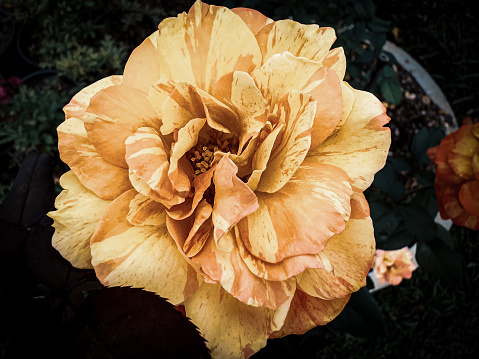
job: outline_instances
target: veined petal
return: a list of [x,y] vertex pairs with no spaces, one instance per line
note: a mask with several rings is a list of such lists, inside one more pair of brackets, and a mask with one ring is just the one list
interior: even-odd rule
[[276,309],[294,295],[296,279],[289,279],[282,281],[271,281],[258,277],[251,272],[243,261],[236,245],[233,232],[229,231],[222,236],[232,245],[231,250],[223,250],[216,245],[212,235],[208,239],[204,247],[198,254],[191,258],[192,261],[199,264],[202,272],[215,282],[221,283],[222,287],[229,293],[244,303],[249,305]]
[[123,84],[140,89],[148,94],[151,85],[159,80],[161,74],[157,48],[158,31],[156,31],[143,41],[138,47],[134,49],[125,66],[124,73]]
[[130,286],[158,293],[161,296],[167,298],[174,305],[180,304],[197,290],[202,283],[202,279],[186,261],[180,253],[175,243],[169,234],[166,226],[132,226],[126,218],[130,210],[130,204],[136,195],[136,191],[130,190],[119,197],[112,202],[100,221],[98,227],[91,240],[92,263],[98,278],[106,286]]
[[236,175],[237,171],[237,167],[229,157],[225,155],[217,164],[213,178],[213,182],[215,186],[215,193],[212,217],[214,228],[214,238],[217,245],[224,234],[234,225],[243,218],[258,209],[258,202],[255,193],[242,181]]
[[67,119],[71,117],[74,117],[82,119],[89,104],[91,99],[95,94],[104,89],[111,86],[120,85],[123,80],[123,76],[119,75],[114,75],[102,79],[84,88],[73,97],[70,101],[63,109]]
[[264,26],[273,22],[273,20],[265,16],[258,11],[253,9],[247,8],[243,8],[239,7],[241,8],[236,8],[230,9],[241,18],[252,32],[256,35]]
[[310,151],[305,160],[334,165],[341,168],[348,173],[352,186],[360,192],[369,187],[373,180],[375,173],[384,166],[390,144],[390,130],[382,126],[390,120],[382,103],[373,95],[367,92],[356,90],[351,88],[354,94],[354,105],[345,123],[332,135],[315,149]]
[[217,80],[227,73],[234,71],[241,71],[250,72],[261,64],[261,53],[254,35],[242,19],[227,8],[207,5],[197,1],[192,7],[188,14],[182,13],[176,18],[168,18],[161,22],[159,26],[158,50],[160,57],[160,63],[162,75],[162,80],[184,81],[192,84],[209,93]]
[[275,54],[287,51],[298,57],[304,57],[316,61],[322,61],[325,56],[336,39],[335,30],[328,27],[320,27],[316,24],[308,25],[301,24],[292,20],[280,20],[265,26],[261,30],[256,36],[259,45],[263,56],[263,63],[265,63],[269,58]]
[[333,269],[327,257],[320,253],[315,255],[305,254],[286,258],[278,263],[270,263],[262,260],[250,253],[239,236],[238,226],[234,226],[237,242],[236,242],[239,252],[241,258],[247,267],[255,276],[271,281],[284,281],[303,272],[308,268],[321,268],[327,271],[332,271]]
[[[154,199],[160,201],[162,200],[167,201],[174,197],[174,188],[168,176],[169,165],[168,156],[165,147],[161,138],[154,128],[146,127],[141,127],[125,141],[126,149],[126,160],[131,171],[145,182],[157,195]],[[139,192],[144,194],[141,190]],[[135,186],[134,182],[131,183]]]
[[353,219],[357,216],[353,213],[350,220],[346,224],[346,228],[343,232],[332,237],[329,241],[326,247],[322,252],[330,261],[334,270],[331,273],[322,269],[306,269],[298,283],[299,288],[303,291],[312,296],[328,300],[333,299],[342,298],[359,289],[366,284],[366,276],[369,271],[375,251],[374,231],[371,218],[367,217],[363,219]]
[[129,211],[126,218],[132,225],[136,226],[147,225],[160,226],[165,224],[166,218],[166,207],[159,203],[145,196],[140,193],[138,193],[131,201],[129,205]]
[[[448,217],[445,218],[449,218],[457,225],[464,226],[473,230],[479,230],[479,218],[473,214],[477,210],[473,202],[477,200],[477,193],[472,187],[462,189],[467,183],[459,189],[458,186],[447,186],[442,195],[443,208]],[[469,208],[474,212],[468,213],[465,208]],[[472,198],[465,199],[466,196],[472,196]]]
[[298,289],[295,294],[283,327],[279,331],[272,333],[271,338],[278,338],[293,334],[302,334],[317,326],[326,325],[339,315],[350,299],[350,294],[338,299],[326,300],[311,296]]
[[323,60],[323,65],[329,68],[335,72],[340,80],[343,81],[346,71],[346,58],[342,47],[338,47],[329,51],[326,55]]
[[202,200],[198,205],[195,211],[194,220],[189,233],[183,245],[183,251],[188,258],[195,256],[199,251],[201,251],[212,231],[213,227],[211,222],[211,218],[212,208],[210,204],[205,201],[207,200]]
[[215,85],[213,94],[218,99],[226,104],[238,114],[238,122],[234,124],[234,131],[230,132],[239,134],[239,150],[243,149],[243,147],[252,136],[260,131],[266,122],[269,114],[269,109],[266,101],[257,87],[253,79],[247,72],[236,71],[225,75]]
[[55,232],[52,239],[52,246],[75,267],[83,269],[92,268],[91,261],[90,240],[104,211],[108,208],[110,201],[106,201],[100,198],[83,186],[73,172],[69,171],[60,177],[60,184],[64,189],[55,201],[55,205],[56,211],[49,212],[48,216],[54,219],[54,224]]
[[145,126],[159,128],[159,121],[155,112],[149,102],[146,94],[140,90],[135,88],[122,85],[108,87],[99,92],[92,98],[84,116],[85,126],[90,140],[104,160],[119,167],[128,168],[125,158],[125,140],[139,128]]
[[291,301],[286,302],[276,310],[251,306],[243,303],[224,291],[220,284],[205,284],[200,287],[198,291],[185,302],[186,315],[197,325],[201,333],[207,341],[213,358],[247,359],[266,345],[267,339],[272,332],[282,327]]
[[316,102],[311,96],[293,90],[278,102],[273,111],[279,118],[279,123],[284,123],[284,127],[278,136],[266,168],[262,174],[256,190],[271,193],[276,192],[284,186],[302,163],[307,154],[310,147],[311,139],[311,129],[315,114]]
[[289,257],[307,254],[314,255],[323,250],[331,237],[343,231],[351,213],[350,200],[352,192],[346,173],[337,167],[312,163],[304,163],[285,186],[280,190],[272,194],[257,192],[259,209],[245,217],[238,224],[239,237],[251,254],[259,259],[271,263],[277,263]]
[[106,161],[102,158],[88,138],[83,121],[74,117],[70,117],[66,121],[59,125],[57,129],[59,141],[58,146],[61,159],[71,168],[83,185],[92,191],[101,198],[111,200],[115,198],[132,187],[128,177],[128,170],[114,165]]

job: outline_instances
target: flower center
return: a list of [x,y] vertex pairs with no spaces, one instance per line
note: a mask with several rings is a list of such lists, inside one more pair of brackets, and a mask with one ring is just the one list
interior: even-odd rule
[[205,172],[211,168],[214,162],[214,156],[215,152],[219,151],[227,153],[227,152],[236,153],[238,150],[238,139],[227,134],[212,130],[209,133],[209,139],[201,141],[201,139],[198,141],[197,145],[190,149],[186,154],[186,158],[190,161],[195,174],[198,175]]

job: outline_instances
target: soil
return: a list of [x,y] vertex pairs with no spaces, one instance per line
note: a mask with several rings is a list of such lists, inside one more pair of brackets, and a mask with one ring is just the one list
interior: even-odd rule
[[387,106],[387,113],[391,120],[389,124],[391,131],[392,141],[390,151],[390,156],[407,158],[411,157],[412,140],[415,134],[423,127],[433,127],[442,126],[446,123],[451,128],[455,127],[454,121],[451,115],[447,113],[434,103],[408,71],[397,64],[397,77],[403,90],[403,97],[400,103],[396,106]]

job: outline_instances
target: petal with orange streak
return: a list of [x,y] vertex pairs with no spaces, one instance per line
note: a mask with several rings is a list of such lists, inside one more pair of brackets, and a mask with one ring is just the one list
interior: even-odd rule
[[343,103],[341,82],[335,72],[317,62],[302,58],[296,57],[287,52],[272,56],[261,68],[254,71],[252,75],[256,81],[264,96],[274,105],[279,99],[292,90],[297,90],[301,92],[310,94],[316,101],[316,109],[313,128],[311,135],[311,149],[315,148],[329,136],[335,129],[341,120],[343,112]]
[[326,300],[311,296],[298,289],[296,292],[291,304],[289,311],[284,324],[280,330],[273,333],[270,338],[278,338],[293,334],[301,335],[313,328],[327,324],[339,315],[350,299],[350,294],[338,299]]
[[266,345],[267,339],[272,332],[280,329],[283,324],[291,301],[287,301],[281,306],[275,310],[247,305],[238,300],[225,291],[220,284],[204,284],[184,303],[186,314],[199,329],[203,337],[207,340],[207,344],[213,358],[220,358],[241,359],[248,358]]
[[430,155],[435,157],[431,159],[436,166],[436,178],[457,184],[464,180],[457,174],[454,171],[451,167],[448,161],[449,155],[454,148],[455,145],[454,134],[452,133],[443,138],[440,143],[440,144],[432,154],[432,151]]
[[[130,180],[134,188],[139,192],[161,203],[169,208],[184,201],[185,194],[180,195],[175,189],[168,175],[169,167],[170,166],[166,150],[161,137],[155,129],[148,127],[141,127],[125,141],[126,147],[126,159],[130,169]],[[139,177],[143,182],[139,181]]]
[[273,22],[273,20],[267,17],[256,10],[248,8],[244,8],[238,7],[240,8],[233,8],[232,11],[242,19],[248,27],[255,35],[265,26]]
[[200,131],[206,122],[206,118],[196,118],[188,122],[184,127],[179,129],[178,134],[178,139],[174,144],[170,158],[170,165],[168,171],[168,176],[175,189],[180,192],[188,192],[191,188],[189,176],[185,172],[181,170],[179,161],[187,152],[197,144]]
[[122,85],[108,87],[102,90],[93,96],[84,116],[85,126],[90,140],[104,160],[109,162],[119,167],[128,168],[125,158],[125,140],[139,128],[145,126],[159,128],[159,120],[145,93],[135,88]]
[[89,104],[92,97],[97,93],[105,88],[116,85],[120,85],[123,80],[123,76],[119,75],[113,75],[99,80],[92,84],[84,88],[73,97],[70,101],[63,109],[67,119],[71,117],[76,117],[82,119]]
[[346,72],[346,58],[342,47],[338,47],[329,51],[324,58],[322,62],[324,66],[328,67],[336,73],[338,77],[341,81],[343,80]]
[[352,192],[346,173],[337,167],[312,163],[304,163],[285,186],[280,190],[272,194],[256,192],[260,208],[249,215],[238,223],[239,237],[251,254],[259,259],[271,263],[277,263],[289,257],[305,254],[316,254],[324,248],[331,236],[342,232],[351,213],[350,199]]
[[314,118],[316,106],[316,101],[309,95],[293,90],[279,101],[272,112],[277,115],[280,123],[285,124],[282,130],[278,135],[266,168],[262,174],[257,189],[259,191],[273,193],[282,188],[294,174],[297,169],[301,164],[308,153],[311,141],[311,130]]
[[296,279],[288,279],[284,281],[274,281],[266,280],[255,275],[250,271],[243,261],[236,246],[233,232],[229,231],[224,235],[232,245],[231,251],[225,251],[216,246],[213,236],[210,236],[202,250],[198,254],[191,258],[192,261],[199,264],[202,272],[214,281],[220,283],[225,290],[236,298],[246,304],[259,307],[264,307],[275,309],[293,296],[296,286]]
[[213,178],[213,182],[215,187],[215,193],[212,217],[214,228],[214,237],[216,244],[219,244],[223,235],[234,225],[243,218],[258,209],[258,202],[255,193],[242,181],[236,175],[238,169],[231,159],[225,155],[219,162],[216,167]]
[[186,261],[180,253],[174,241],[169,234],[166,226],[132,226],[126,218],[130,210],[130,204],[136,195],[136,191],[132,190],[123,194],[112,202],[99,222],[98,227],[91,240],[92,263],[99,280],[106,286],[129,286],[154,292],[167,299],[174,305],[180,304],[197,290],[202,283],[202,279]]
[[235,127],[235,132],[239,134],[239,148],[241,149],[253,135],[259,132],[266,122],[268,117],[269,111],[266,101],[257,87],[252,77],[247,73],[239,71],[235,71],[224,76],[217,82],[214,88],[213,95],[219,100],[226,104],[238,114],[238,122]]
[[157,48],[158,30],[144,40],[139,46],[134,49],[125,66],[123,78],[123,84],[140,89],[141,90],[148,94],[149,92],[150,86],[159,80],[161,72]]
[[297,284],[301,290],[312,296],[328,300],[333,299],[341,298],[355,292],[366,284],[366,277],[370,269],[375,250],[375,246],[374,231],[371,218],[367,217],[363,219],[354,219],[355,215],[353,214],[351,219],[346,223],[346,228],[343,232],[332,237],[325,248],[322,252],[329,260],[333,268],[333,272],[329,272],[322,269],[307,269]]
[[55,232],[52,238],[52,244],[55,249],[76,268],[87,269],[92,268],[91,260],[90,239],[93,234],[102,215],[109,205],[111,201],[106,201],[100,198],[83,186],[73,172],[69,171],[60,177],[60,184],[64,189],[56,199],[55,204],[56,211],[49,212],[48,216],[54,220],[53,227],[55,228]]
[[301,24],[292,20],[280,20],[265,26],[256,35],[257,40],[263,55],[263,64],[275,54],[287,51],[298,57],[304,57],[316,61],[322,61],[327,54],[336,39],[334,28],[324,27],[320,27],[316,24],[308,25]]
[[386,110],[380,101],[370,93],[357,90],[351,88],[354,94],[354,103],[351,111],[345,123],[332,135],[315,149],[309,152],[305,160],[337,166],[347,172],[353,187],[358,191],[362,191],[370,186],[376,173],[384,166],[390,146],[391,138],[389,128],[382,127],[391,119],[386,115]]
[[129,211],[126,218],[131,224],[135,226],[148,225],[160,226],[165,224],[166,207],[159,203],[139,193],[131,200],[129,207]]
[[183,251],[187,257],[191,258],[197,254],[202,249],[206,242],[209,236],[212,231],[212,226],[211,219],[212,208],[210,204],[203,200],[198,205],[195,211],[194,220],[193,224],[189,233],[183,245]]
[[71,168],[83,185],[92,191],[101,198],[111,200],[115,198],[132,187],[128,177],[128,170],[114,165],[106,161],[102,158],[88,138],[87,133],[84,127],[84,122],[77,118],[71,117],[57,127],[59,142],[58,143],[60,158]]
[[241,239],[238,230],[238,226],[234,226],[237,242],[236,242],[239,252],[241,258],[249,270],[257,277],[270,281],[284,281],[303,272],[309,268],[321,268],[327,271],[332,271],[333,269],[327,257],[321,254],[312,255],[308,254],[289,257],[277,263],[270,263],[262,260],[250,253]]
[[242,19],[227,8],[207,5],[197,1],[187,14],[183,13],[174,18],[167,18],[159,24],[158,50],[163,81],[170,80],[187,82],[211,94],[214,85],[224,74],[234,71],[241,71],[250,72],[261,64],[261,53],[254,35]]

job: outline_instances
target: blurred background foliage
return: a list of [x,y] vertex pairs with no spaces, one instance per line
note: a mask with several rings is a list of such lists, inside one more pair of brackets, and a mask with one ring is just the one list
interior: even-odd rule
[[[275,340],[254,357],[297,358],[438,357],[445,358],[470,357],[478,351],[479,319],[479,239],[476,232],[454,227],[448,232],[434,222],[437,211],[433,186],[435,176],[425,150],[437,145],[444,135],[442,127],[416,128],[408,153],[390,157],[366,194],[370,203],[378,249],[395,249],[417,243],[419,267],[410,280],[375,293],[373,299],[360,295],[356,296],[356,302],[370,305],[375,299],[384,318],[370,323],[370,331],[363,331],[369,322],[360,309],[350,311],[349,318],[357,316],[356,329],[343,317],[323,328],[318,328],[304,335]],[[5,197],[26,154],[33,149],[53,155],[56,180],[68,168],[58,159],[56,129],[64,117],[61,109],[78,90],[103,77],[121,73],[130,53],[153,31],[162,19],[188,10],[193,0],[102,0],[88,1],[56,0],[0,0],[0,84],[5,95],[0,104],[0,202]],[[397,76],[397,65],[393,55],[381,51],[385,41],[389,39],[408,52],[424,66],[445,93],[457,117],[476,116],[479,111],[479,79],[477,50],[479,2],[472,0],[441,1],[317,0],[224,0],[209,2],[216,5],[253,8],[276,20],[288,18],[307,24],[314,23],[335,28],[338,38],[333,47],[343,46],[348,62],[346,80],[355,87],[373,92],[390,107],[400,104],[406,94]],[[20,77],[24,83],[10,88],[6,83],[13,77]]]

